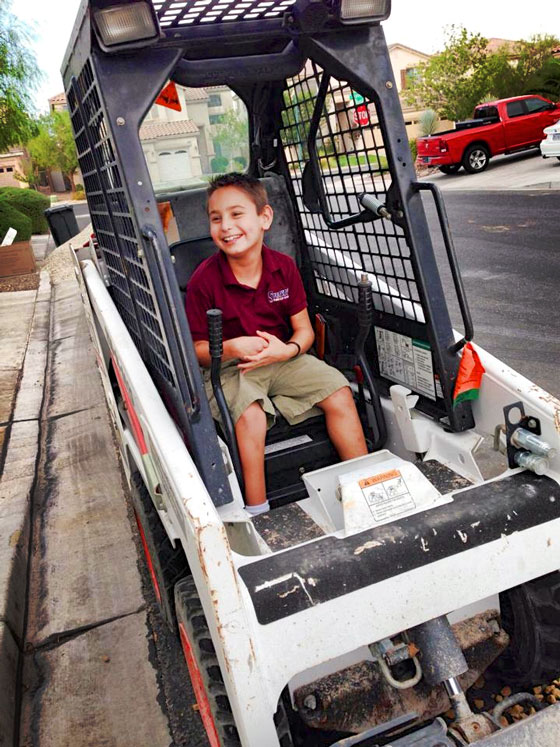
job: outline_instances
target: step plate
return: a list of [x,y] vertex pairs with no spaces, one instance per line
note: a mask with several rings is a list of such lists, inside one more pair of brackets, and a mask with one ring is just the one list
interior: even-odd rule
[[274,552],[287,549],[296,545],[324,536],[324,532],[298,504],[294,503],[254,517],[252,521],[253,525],[270,549]]

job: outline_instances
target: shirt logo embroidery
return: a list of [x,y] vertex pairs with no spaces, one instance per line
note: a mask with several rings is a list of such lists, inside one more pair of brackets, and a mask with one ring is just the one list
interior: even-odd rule
[[279,291],[268,291],[268,301],[271,303],[288,300],[289,298],[289,290],[290,289],[286,288]]

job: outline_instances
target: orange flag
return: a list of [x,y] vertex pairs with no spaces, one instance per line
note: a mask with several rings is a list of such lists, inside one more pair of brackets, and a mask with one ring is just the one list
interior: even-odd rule
[[479,357],[469,341],[464,347],[453,396],[453,407],[460,402],[478,398],[482,375],[486,372]]

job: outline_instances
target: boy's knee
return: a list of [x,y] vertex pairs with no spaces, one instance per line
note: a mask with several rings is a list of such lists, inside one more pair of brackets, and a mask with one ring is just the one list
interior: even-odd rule
[[322,410],[338,410],[345,411],[355,406],[353,396],[350,387],[342,387],[317,404]]
[[236,429],[239,427],[260,429],[262,428],[266,431],[266,414],[259,402],[255,401],[249,405],[245,411],[239,417],[235,425]]

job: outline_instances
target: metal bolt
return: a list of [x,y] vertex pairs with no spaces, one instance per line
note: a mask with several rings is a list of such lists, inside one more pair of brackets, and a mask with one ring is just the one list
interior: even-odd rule
[[140,259],[144,257],[144,251],[142,249],[138,249],[137,255]]
[[315,710],[317,707],[317,700],[315,696],[316,695],[311,694],[309,695],[308,695],[304,698],[303,703],[304,707],[310,710]]
[[393,83],[391,81],[387,81],[386,84],[385,83],[387,89],[392,89],[393,87]]
[[120,126],[124,126],[125,124],[126,123],[124,118],[122,117],[117,117],[116,122],[117,125]]
[[305,472],[305,467],[300,467],[299,469],[299,473],[302,474],[306,473]]

